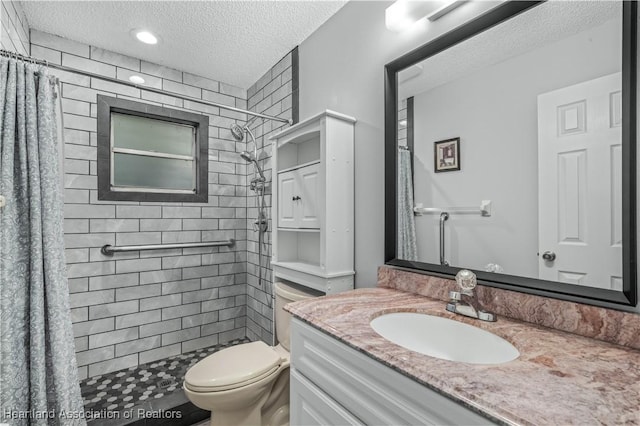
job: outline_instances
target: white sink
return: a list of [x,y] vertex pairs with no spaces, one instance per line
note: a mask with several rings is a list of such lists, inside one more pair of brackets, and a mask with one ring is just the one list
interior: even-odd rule
[[519,351],[510,343],[503,338],[479,328],[460,322],[440,317],[416,313],[391,313],[379,316],[372,320],[370,325],[379,335],[396,344],[410,350],[434,357],[451,361],[478,364],[500,364],[514,360],[520,355]]

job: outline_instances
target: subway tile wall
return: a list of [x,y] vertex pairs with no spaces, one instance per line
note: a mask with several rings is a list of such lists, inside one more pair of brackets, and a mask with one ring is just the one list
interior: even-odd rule
[[[81,378],[110,372],[247,336],[247,166],[237,153],[246,149],[245,143],[237,143],[230,134],[229,126],[235,122],[245,124],[246,115],[65,72],[51,71],[61,79],[65,134],[65,242],[77,358]],[[102,202],[97,199],[96,153],[96,94],[102,94],[185,110],[206,113],[209,117],[209,201],[201,204],[185,203]],[[140,75],[152,86],[177,93],[247,109],[247,94],[243,89],[37,31],[31,31],[31,55],[51,62],[125,80],[133,73]],[[213,241],[230,238],[237,240],[234,247],[180,249],[118,253],[111,257],[101,254],[100,249],[104,244],[118,245]]]
[[23,55],[29,55],[29,27],[20,3],[7,0],[2,0],[0,7],[0,47],[5,50],[16,52]]
[[[258,215],[258,199],[253,192],[249,190],[247,202],[247,249],[248,253],[247,272],[247,336],[252,340],[262,340],[270,344],[275,341],[273,322],[274,321],[273,298],[274,293],[272,271],[270,263],[271,255],[271,230],[275,221],[271,220],[272,193],[270,185],[266,192],[265,201],[269,227],[264,239],[261,262],[258,262],[258,233],[253,231],[254,222]],[[297,48],[295,48],[268,71],[253,85],[247,90],[249,110],[298,121],[297,112],[298,93],[297,76]],[[272,145],[269,137],[288,126],[288,124],[275,121],[264,120],[257,118],[250,127],[257,138],[258,149],[263,148],[263,153],[260,157],[260,163],[268,180],[273,186],[275,177],[272,173],[271,159]],[[247,186],[254,175],[253,168],[249,167],[247,171]],[[258,279],[259,264],[262,280]]]

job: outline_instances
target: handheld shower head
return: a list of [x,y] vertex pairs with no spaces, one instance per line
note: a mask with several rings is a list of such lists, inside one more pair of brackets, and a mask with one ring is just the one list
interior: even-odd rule
[[266,179],[264,174],[257,160],[253,154],[247,151],[244,151],[240,153],[241,158],[245,160],[246,162],[254,164],[257,171],[261,178],[264,180]]
[[255,137],[251,131],[247,126],[242,127],[235,123],[230,126],[231,133],[236,141],[241,142],[244,138],[245,132],[248,133],[252,140],[254,145],[254,152],[252,153],[248,151],[242,151],[240,155],[246,162],[250,163],[254,163],[256,169],[263,181],[266,179],[264,174],[257,160],[257,145],[255,139]]
[[247,151],[244,151],[240,153],[241,158],[243,158],[246,162],[250,163],[256,160],[253,154]]

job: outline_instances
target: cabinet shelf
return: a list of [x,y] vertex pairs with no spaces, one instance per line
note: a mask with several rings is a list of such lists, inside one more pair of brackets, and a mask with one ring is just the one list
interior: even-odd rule
[[352,270],[336,272],[329,272],[324,268],[316,264],[299,261],[283,261],[281,262],[272,262],[275,279],[284,279],[329,294],[336,293],[353,289],[353,277],[356,273]]
[[277,171],[277,173],[286,173],[286,172],[294,170],[308,166],[320,163],[320,161],[318,160],[313,160],[315,161],[311,161],[301,164],[300,164]]
[[316,275],[325,275],[325,271],[319,264],[315,264],[304,262],[273,262],[272,265],[293,270],[301,272],[308,273]]
[[290,232],[311,233],[319,233],[321,229],[317,228],[289,228],[279,227],[278,226],[277,231]]

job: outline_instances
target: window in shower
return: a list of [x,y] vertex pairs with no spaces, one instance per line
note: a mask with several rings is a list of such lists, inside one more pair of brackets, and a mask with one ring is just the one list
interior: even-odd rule
[[208,116],[99,95],[98,100],[98,200],[208,202]]

